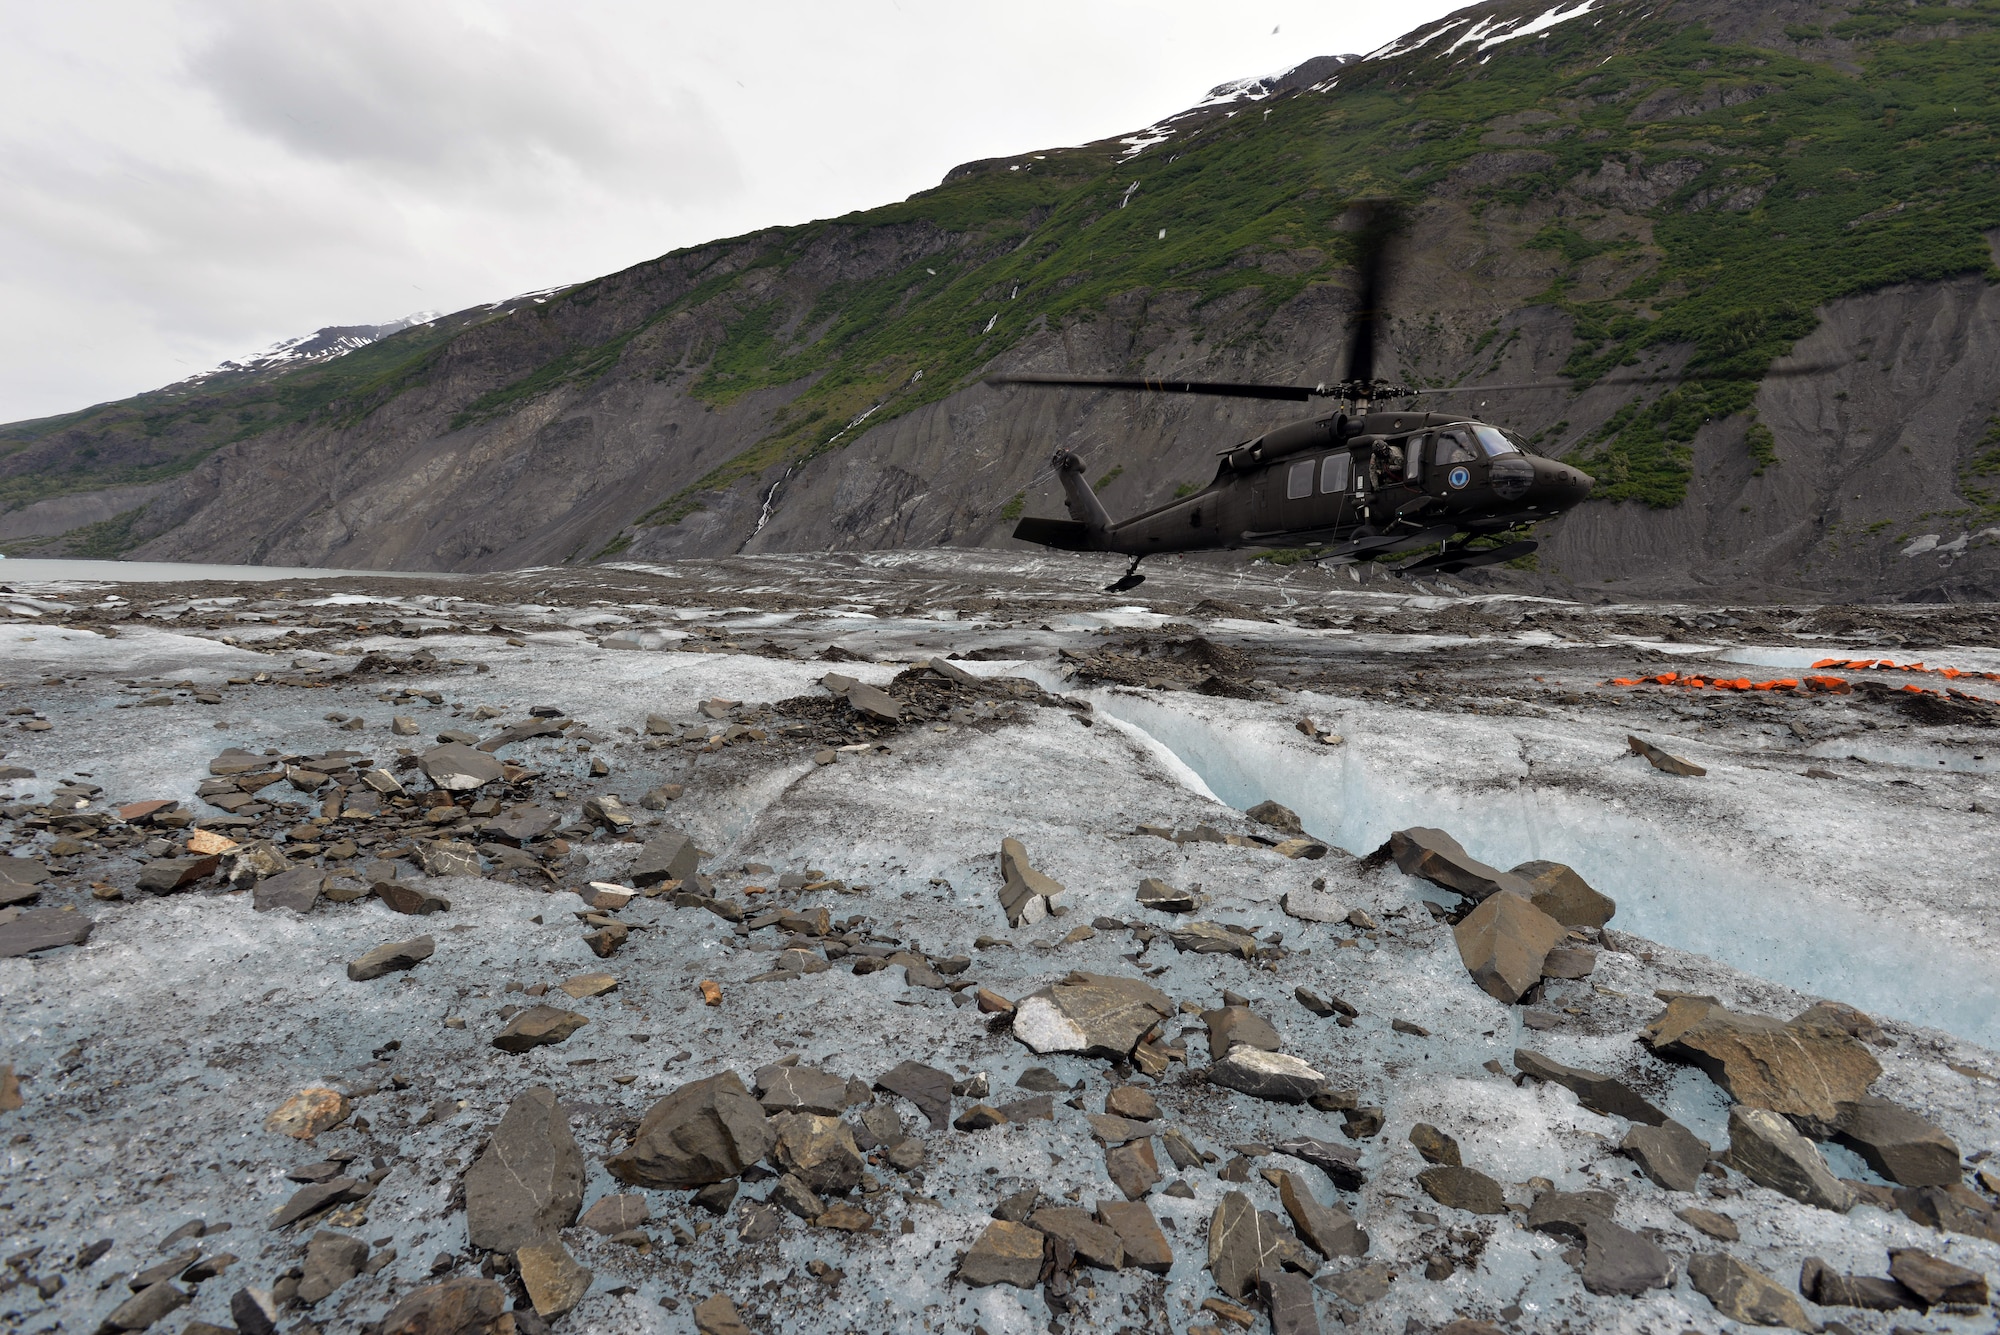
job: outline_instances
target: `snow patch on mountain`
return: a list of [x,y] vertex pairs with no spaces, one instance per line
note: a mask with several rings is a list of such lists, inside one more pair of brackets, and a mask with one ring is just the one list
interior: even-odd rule
[[239,359],[225,360],[214,368],[178,382],[180,386],[196,385],[222,375],[280,369],[324,361],[356,350],[405,329],[427,325],[443,317],[441,311],[423,310],[385,324],[323,327],[309,334],[279,341],[261,351]]

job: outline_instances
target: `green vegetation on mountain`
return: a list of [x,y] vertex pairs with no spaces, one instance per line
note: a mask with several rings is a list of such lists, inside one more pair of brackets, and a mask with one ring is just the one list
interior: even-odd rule
[[[49,497],[107,487],[149,484],[186,473],[223,446],[284,426],[318,420],[352,426],[376,407],[423,380],[448,342],[472,322],[462,316],[402,331],[337,358],[291,371],[229,373],[192,388],[172,387],[69,414],[0,426],[0,513]],[[53,459],[33,447],[78,428],[88,430],[90,441]],[[32,454],[34,468],[17,471],[8,467],[10,457]],[[128,539],[136,513],[121,516]]]
[[[1653,347],[1692,347],[1688,368],[1703,377],[1629,405],[1575,454],[1607,498],[1671,507],[1686,495],[1689,443],[1703,423],[1748,411],[1763,371],[1813,327],[1816,305],[1888,284],[1991,269],[1981,231],[1999,225],[2000,0],[1919,9],[1869,0],[1833,36],[1861,42],[1851,74],[1802,52],[1717,44],[1703,27],[1611,11],[1600,24],[1569,23],[1481,62],[1440,60],[1429,51],[1343,70],[1336,91],[1274,98],[1122,161],[1110,145],[992,164],[902,204],[820,226],[892,225],[919,220],[968,239],[953,256],[822,294],[802,327],[833,323],[806,345],[773,339],[776,305],[744,303],[697,392],[719,396],[819,375],[772,433],[653,512],[655,521],[687,514],[699,493],[832,444],[823,428],[873,406],[876,423],[949,394],[1039,322],[1094,318],[1119,293],[1189,292],[1195,317],[1240,293],[1270,311],[1311,282],[1339,282],[1352,253],[1337,228],[1346,200],[1365,195],[1422,196],[1501,141],[1524,140],[1546,165],[1474,191],[1477,206],[1526,209],[1617,158],[1642,169],[1688,162],[1693,176],[1649,211],[1651,241],[1587,236],[1574,225],[1547,224],[1528,243],[1576,267],[1622,250],[1643,260],[1624,290],[1591,301],[1574,296],[1568,274],[1545,295],[1573,317],[1577,347],[1565,370],[1581,388]],[[769,235],[765,262],[781,270],[815,239],[811,228]],[[1760,472],[1773,461],[1768,431],[1746,437]],[[1502,119],[1526,123],[1527,134],[1494,133]]]
[[[1749,414],[1759,376],[1813,326],[1816,306],[1888,284],[1993,270],[1983,233],[2000,222],[2000,0],[1929,4],[1858,0],[1829,25],[1794,23],[1768,46],[1721,43],[1681,5],[1611,4],[1531,38],[1452,50],[1463,28],[1393,57],[1343,68],[1327,91],[1298,91],[1189,118],[1140,154],[1114,142],[969,165],[937,188],[876,210],[684,250],[504,316],[476,312],[400,334],[321,366],[213,382],[0,430],[0,509],[69,491],[172,476],[232,441],[300,423],[352,429],[417,387],[427,390],[436,433],[474,428],[605,378],[681,379],[699,399],[722,408],[760,391],[787,390],[765,433],[671,495],[639,498],[645,524],[679,521],[716,489],[848,444],[864,430],[955,393],[1034,331],[1107,318],[1137,303],[1169,300],[1198,346],[1255,352],[1263,319],[1313,284],[1344,284],[1354,248],[1341,220],[1355,197],[1440,198],[1507,224],[1556,275],[1539,299],[1568,315],[1576,341],[1565,371],[1580,387],[1659,352],[1682,358],[1694,379],[1646,391],[1570,449],[1607,499],[1671,507],[1686,496],[1691,442],[1704,423]],[[1475,379],[1510,346],[1497,325],[1407,365]],[[528,322],[511,358],[475,356],[500,318]],[[890,262],[829,267],[816,260],[863,237]],[[1759,472],[1776,460],[1770,431],[1750,421],[1743,438]],[[62,434],[90,441],[55,461],[34,446]],[[1612,188],[1612,171],[1649,183],[1640,203]],[[1482,12],[1533,17],[1545,4],[1507,2]],[[1425,322],[1392,296],[1399,334]]]

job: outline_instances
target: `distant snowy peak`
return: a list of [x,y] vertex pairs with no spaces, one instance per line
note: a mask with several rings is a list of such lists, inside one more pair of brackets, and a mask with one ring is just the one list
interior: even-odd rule
[[213,369],[188,378],[182,385],[198,384],[221,375],[282,369],[328,360],[356,350],[405,329],[429,324],[441,318],[440,312],[426,310],[414,313],[392,322],[380,325],[323,327],[309,334],[281,341],[245,358],[226,360]]
[[1182,112],[1119,139],[1124,148],[1120,158],[1129,159],[1160,143],[1167,141],[1178,131],[1206,121],[1220,109],[1239,103],[1253,103],[1286,92],[1304,89],[1323,89],[1340,69],[1362,58],[1351,54],[1316,57],[1279,73],[1236,80],[1211,89],[1204,99]]
[[[1476,19],[1463,13],[1417,29],[1368,54],[1364,60],[1384,60],[1429,49],[1431,54],[1449,57],[1468,47],[1475,56],[1503,43],[1549,31],[1560,24],[1592,14],[1599,0],[1561,0],[1539,12],[1510,15],[1490,14]],[[1440,47],[1432,47],[1432,43],[1449,34],[1454,40]]]
[[1287,91],[1316,87],[1342,68],[1363,58],[1353,54],[1318,56],[1279,73],[1233,81],[1211,89],[1200,106],[1210,106],[1233,101],[1255,101]]

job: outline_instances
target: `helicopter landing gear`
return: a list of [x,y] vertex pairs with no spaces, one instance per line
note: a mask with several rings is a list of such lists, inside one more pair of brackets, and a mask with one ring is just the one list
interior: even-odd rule
[[1145,581],[1146,576],[1137,573],[1139,564],[1143,559],[1143,555],[1133,556],[1127,571],[1119,579],[1104,587],[1104,592],[1123,592],[1136,587]]
[[1498,547],[1468,551],[1463,544],[1455,548],[1447,546],[1437,553],[1394,569],[1395,574],[1406,577],[1413,574],[1426,573],[1449,574],[1517,559],[1537,551],[1539,543],[1533,540],[1521,540]]

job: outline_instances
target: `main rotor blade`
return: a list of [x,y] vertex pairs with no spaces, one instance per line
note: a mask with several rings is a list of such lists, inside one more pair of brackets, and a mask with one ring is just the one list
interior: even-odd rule
[[1822,373],[1839,369],[1839,364],[1823,363],[1799,366],[1772,368],[1757,376],[1733,373],[1696,371],[1662,372],[1638,376],[1607,376],[1579,388],[1573,381],[1563,380],[1419,389],[1410,391],[1411,395],[1433,395],[1555,389],[1581,390],[1600,386],[1636,385],[1709,381],[1756,381],[1789,378]]
[[1346,378],[1350,381],[1371,382],[1376,378],[1375,363],[1387,279],[1389,242],[1399,219],[1392,202],[1383,200],[1362,201],[1357,207],[1362,216],[1357,267],[1360,281]]
[[1329,392],[1322,386],[1307,387],[1244,383],[1174,381],[1146,378],[1108,378],[1031,375],[987,376],[985,383],[992,386],[1025,385],[1175,393],[1211,396],[1304,402]]

